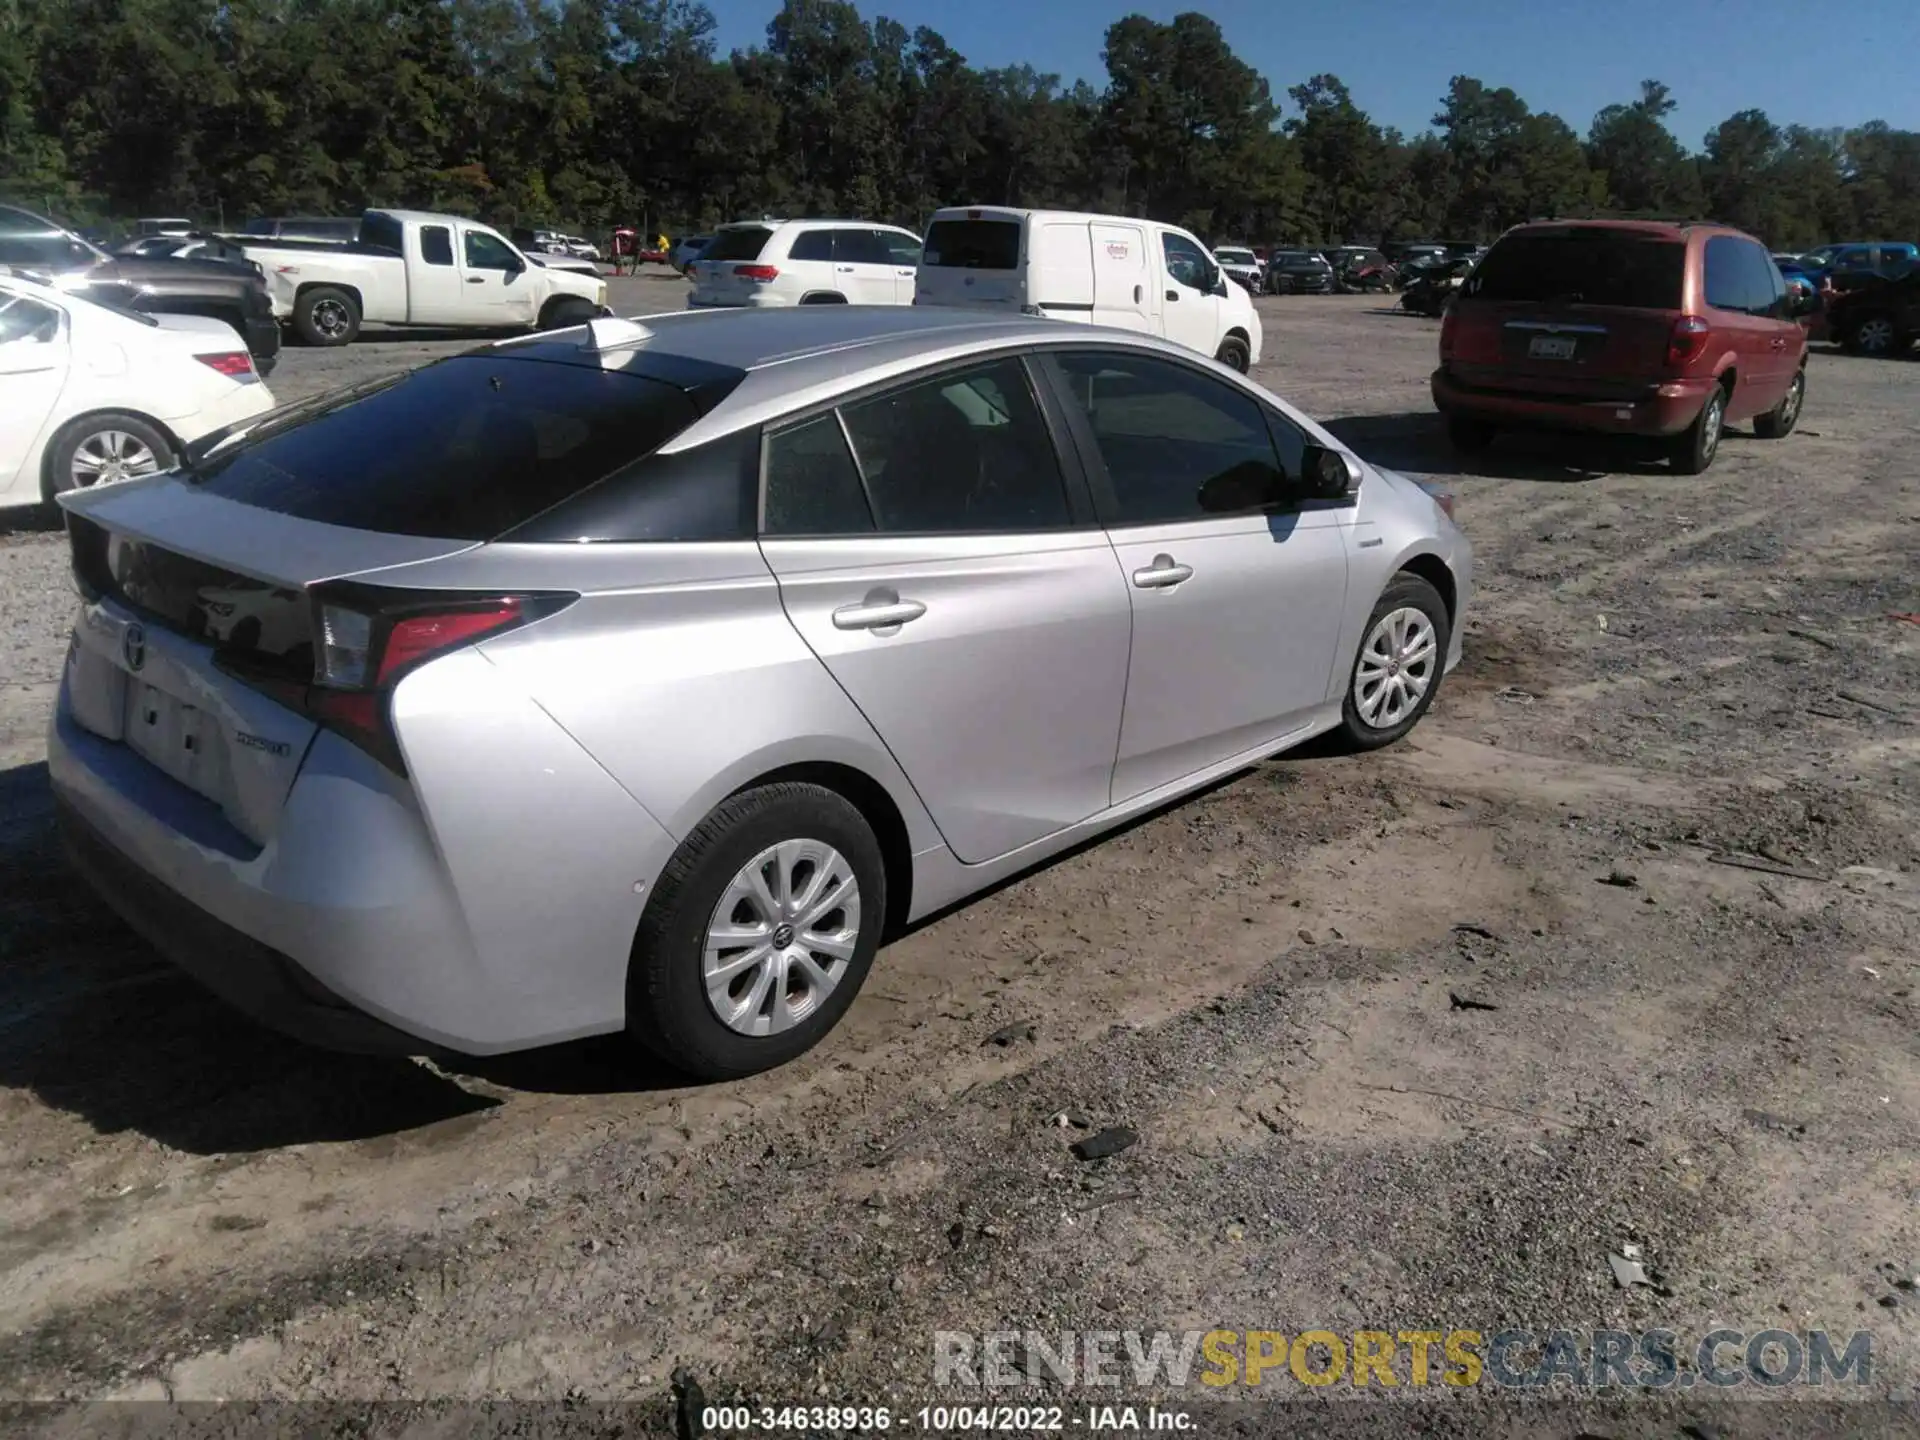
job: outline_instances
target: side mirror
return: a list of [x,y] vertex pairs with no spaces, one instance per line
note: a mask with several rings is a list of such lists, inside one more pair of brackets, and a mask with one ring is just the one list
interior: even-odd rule
[[1357,462],[1345,452],[1317,445],[1307,445],[1303,455],[1301,488],[1307,498],[1324,501],[1348,501],[1356,497],[1360,488],[1362,473]]
[[1796,289],[1789,292],[1789,314],[1794,318],[1801,318],[1815,313],[1821,307],[1817,292],[1810,289]]
[[1201,485],[1198,495],[1199,509],[1208,514],[1231,514],[1271,508],[1285,502],[1288,497],[1285,477],[1276,467],[1256,460],[1248,460],[1211,477]]

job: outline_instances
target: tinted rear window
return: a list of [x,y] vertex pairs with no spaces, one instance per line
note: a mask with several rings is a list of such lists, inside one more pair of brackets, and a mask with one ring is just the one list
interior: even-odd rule
[[369,213],[362,220],[359,231],[359,239],[368,246],[398,254],[404,254],[404,228],[400,221],[384,214]]
[[717,234],[700,258],[711,261],[756,261],[772,231],[763,227],[741,227],[723,230]]
[[1021,227],[1017,221],[987,220],[939,220],[932,224],[925,239],[921,263],[933,267],[991,270],[1016,270],[1019,264]]
[[1569,233],[1512,235],[1498,241],[1481,261],[1466,290],[1484,299],[1541,303],[1554,300],[1616,307],[1670,310],[1681,308],[1685,259],[1684,242],[1618,232],[1578,231]]
[[698,409],[683,389],[633,374],[574,365],[477,355],[460,357],[298,407],[263,424],[237,446],[204,459],[188,473],[211,494],[304,520],[381,532],[479,541],[493,539],[650,454],[696,419]]

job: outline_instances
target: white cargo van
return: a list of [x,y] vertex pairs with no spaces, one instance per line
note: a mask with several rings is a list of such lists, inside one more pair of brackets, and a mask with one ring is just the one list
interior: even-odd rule
[[929,224],[915,282],[914,304],[1002,309],[1152,333],[1215,358],[1243,373],[1260,359],[1263,330],[1246,289],[1228,280],[1207,248],[1183,229],[1147,220],[1079,213],[990,207],[953,207],[937,211]]

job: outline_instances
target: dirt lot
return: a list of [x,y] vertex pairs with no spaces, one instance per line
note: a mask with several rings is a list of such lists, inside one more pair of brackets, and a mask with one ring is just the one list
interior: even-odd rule
[[[584,1398],[642,1401],[635,1424],[665,1422],[670,1373],[686,1365],[713,1397],[875,1404],[931,1395],[935,1330],[1669,1328],[1690,1340],[1712,1329],[1873,1332],[1870,1396],[1913,1402],[1920,1377],[1920,1006],[1920,625],[1888,617],[1920,609],[1920,364],[1815,355],[1802,429],[1783,443],[1732,434],[1707,476],[1683,480],[1623,449],[1554,441],[1504,444],[1465,472],[1446,451],[1425,390],[1438,325],[1339,297],[1264,302],[1269,360],[1258,375],[1385,465],[1454,478],[1482,571],[1462,668],[1411,741],[1370,758],[1288,755],[1040,871],[892,945],[840,1033],[799,1064],[744,1084],[688,1089],[600,1043],[454,1069],[317,1054],[260,1032],[169,972],[63,871],[50,833],[41,740],[71,601],[58,537],[29,531],[0,541],[0,1394],[24,1397]],[[290,350],[273,382],[283,399],[460,346],[389,338],[326,354]],[[1832,1433],[1808,1407],[1744,1406],[1720,1434]],[[1114,1159],[1077,1163],[1060,1112],[1091,1126],[1130,1125],[1141,1140]],[[1676,1433],[1691,1400],[1612,1405],[1603,1433]],[[616,282],[621,310],[678,306],[675,281]],[[1619,1288],[1608,1255],[1636,1243],[1657,1285]],[[1426,1405],[1482,1434],[1515,1411]],[[1901,1431],[1899,1413],[1859,1406],[1853,1433]],[[1332,1434],[1327,1405],[1270,1412]],[[1758,858],[1775,873],[1714,862],[1723,850]],[[1551,1412],[1541,1431],[1576,1434],[1570,1411]]]

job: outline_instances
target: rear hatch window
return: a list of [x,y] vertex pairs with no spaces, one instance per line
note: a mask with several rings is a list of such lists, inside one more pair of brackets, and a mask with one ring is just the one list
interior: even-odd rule
[[231,447],[218,448],[191,466],[185,478],[211,494],[306,521],[395,534],[477,541],[494,539],[653,452],[697,419],[699,408],[684,389],[635,374],[589,366],[480,354],[456,357],[394,379],[325,397],[271,417]]
[[1686,247],[1682,241],[1622,231],[1574,230],[1511,235],[1498,241],[1480,263],[1465,292],[1483,299],[1508,302],[1580,304],[1651,310],[1679,310],[1682,305]]
[[1022,226],[1014,220],[970,220],[937,220],[930,227],[925,240],[921,263],[928,267],[1008,271],[1018,269]]
[[722,229],[699,258],[706,261],[750,262],[758,259],[771,233],[770,229],[756,225]]

